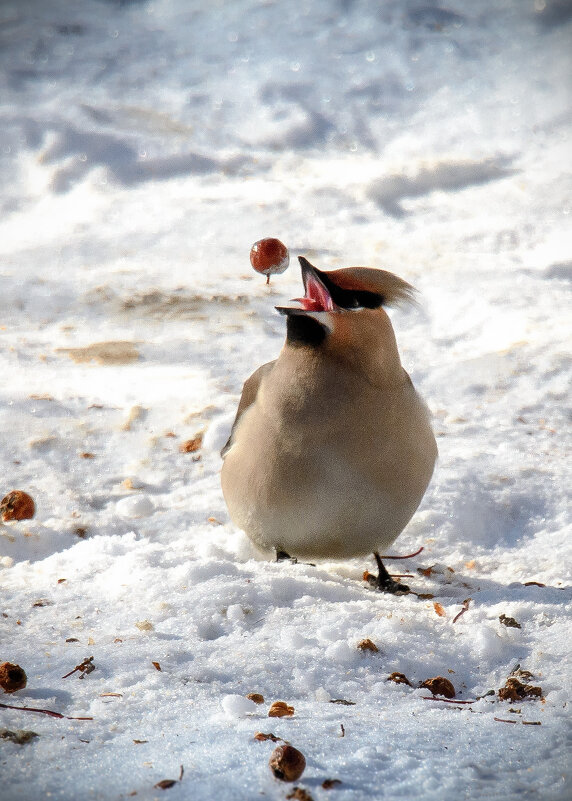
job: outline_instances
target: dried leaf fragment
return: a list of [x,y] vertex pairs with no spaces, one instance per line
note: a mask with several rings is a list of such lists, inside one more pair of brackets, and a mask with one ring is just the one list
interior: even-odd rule
[[162,669],[160,663],[155,661],[152,661],[152,665],[154,666],[157,671],[162,671]]
[[33,731],[29,730],[19,730],[13,731],[6,729],[0,729],[0,739],[7,740],[20,745],[23,745],[28,743],[40,735]]
[[9,662],[0,663],[0,688],[7,694],[15,692],[26,687],[27,681],[27,677],[25,671],[19,665]]
[[343,699],[330,699],[330,703],[342,705],[347,706],[351,706],[356,705],[356,703],[349,700]]
[[498,690],[498,696],[500,700],[507,700],[513,702],[529,697],[542,697],[542,691],[541,687],[528,684],[524,685],[515,677],[509,677],[506,682],[504,687]]
[[193,453],[197,451],[201,448],[203,438],[203,434],[201,433],[190,439],[182,443],[179,447],[179,451],[182,453]]
[[446,616],[446,612],[442,605],[438,602],[434,602],[433,605],[435,611],[438,616],[442,617]]
[[293,799],[296,801],[313,801],[313,798],[309,792],[305,789],[301,787],[294,787],[292,792],[286,795],[286,799]]
[[262,694],[256,693],[250,693],[245,697],[248,699],[259,705],[264,703],[265,701],[264,697]]
[[371,639],[365,638],[358,643],[357,648],[363,652],[367,651],[375,653],[379,652],[379,649]]
[[449,679],[441,676],[437,676],[421,683],[421,687],[425,687],[434,695],[440,695],[450,699],[455,697],[456,693],[453,685]]
[[158,782],[153,787],[164,790],[172,788],[177,782],[177,780],[170,779],[166,779]]
[[134,624],[139,630],[144,631],[150,631],[154,630],[153,624],[148,620],[144,620],[142,621],[138,621]]
[[409,680],[403,673],[398,672],[394,672],[389,675],[387,680],[395,682],[397,684],[405,684],[411,687],[413,687],[412,683]]
[[289,744],[281,738],[271,733],[256,732],[253,739],[260,742],[269,740],[273,742],[283,742]]
[[530,671],[521,668],[519,663],[514,668],[509,675],[511,676],[515,676],[520,679],[524,679],[528,681],[533,678],[534,678],[534,674]]
[[336,787],[342,784],[341,780],[335,779],[327,779],[322,782],[322,788],[326,790],[334,789]]
[[33,498],[26,492],[19,490],[13,490],[6,495],[0,502],[0,515],[3,522],[16,521],[33,518],[35,513],[35,504]]
[[269,709],[268,714],[269,717],[278,717],[293,716],[295,711],[293,706],[289,706],[286,702],[282,701],[273,702]]
[[501,624],[507,627],[518,628],[520,630],[521,626],[514,618],[504,615],[504,613],[499,616],[499,620]]

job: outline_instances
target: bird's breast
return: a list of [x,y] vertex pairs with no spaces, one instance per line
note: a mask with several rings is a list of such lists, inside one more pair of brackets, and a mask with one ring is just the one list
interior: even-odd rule
[[335,558],[364,554],[390,544],[406,524],[417,507],[430,479],[435,458],[434,441],[425,407],[409,381],[385,391],[330,374],[321,376],[317,392],[316,377],[301,372],[281,386],[274,374],[262,383],[256,401],[243,415],[223,467],[223,491],[232,518],[260,548],[277,548],[302,557]]

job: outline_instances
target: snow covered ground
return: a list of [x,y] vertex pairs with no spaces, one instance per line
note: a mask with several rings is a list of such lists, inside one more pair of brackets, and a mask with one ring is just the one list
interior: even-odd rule
[[[2,487],[29,491],[38,505],[35,519],[0,526],[0,660],[21,664],[29,677],[26,689],[0,697],[1,704],[49,709],[64,718],[0,707],[0,729],[35,731],[39,736],[23,745],[0,738],[0,774],[4,801],[47,799],[284,799],[294,790],[273,778],[267,764],[274,742],[254,740],[256,731],[287,739],[305,754],[308,767],[296,786],[319,799],[560,799],[572,797],[569,767],[570,639],[570,369],[572,4],[566,0],[485,0],[449,3],[340,1],[200,0],[15,0],[0,4],[0,369]],[[429,492],[393,552],[420,556],[387,565],[427,598],[376,595],[361,579],[368,560],[312,566],[267,563],[229,521],[219,486],[219,446],[224,443],[245,377],[280,349],[285,327],[273,306],[301,293],[297,254],[304,254],[321,269],[361,263],[391,269],[419,288],[420,308],[391,312],[405,365],[433,412],[441,457]],[[249,268],[249,246],[263,236],[277,236],[291,248],[292,267],[268,286]],[[510,703],[494,695],[518,664],[543,696]],[[435,699],[418,684],[437,675],[451,679],[462,705]],[[268,718],[269,705],[279,699],[294,707],[294,717]],[[96,670],[61,678],[90,656]],[[200,449],[182,453],[180,445],[204,434]],[[404,673],[413,687],[387,680],[392,672]],[[266,699],[259,707],[243,698],[254,691]],[[367,637],[379,652],[356,648]]]

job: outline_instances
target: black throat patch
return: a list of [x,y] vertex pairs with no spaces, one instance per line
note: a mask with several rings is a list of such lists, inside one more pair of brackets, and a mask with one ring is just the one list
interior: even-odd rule
[[287,343],[294,346],[304,346],[317,347],[323,343],[328,333],[327,328],[320,323],[313,317],[307,314],[301,313],[296,314],[288,314],[287,321]]

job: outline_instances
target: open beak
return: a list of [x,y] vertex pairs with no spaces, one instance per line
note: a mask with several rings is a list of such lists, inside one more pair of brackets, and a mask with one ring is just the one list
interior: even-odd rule
[[308,312],[329,312],[341,310],[333,300],[330,293],[314,267],[305,257],[298,257],[302,272],[302,276],[305,292],[304,296],[300,298],[296,298],[291,301],[301,304],[301,307],[277,306],[276,309],[283,314],[292,314]]

